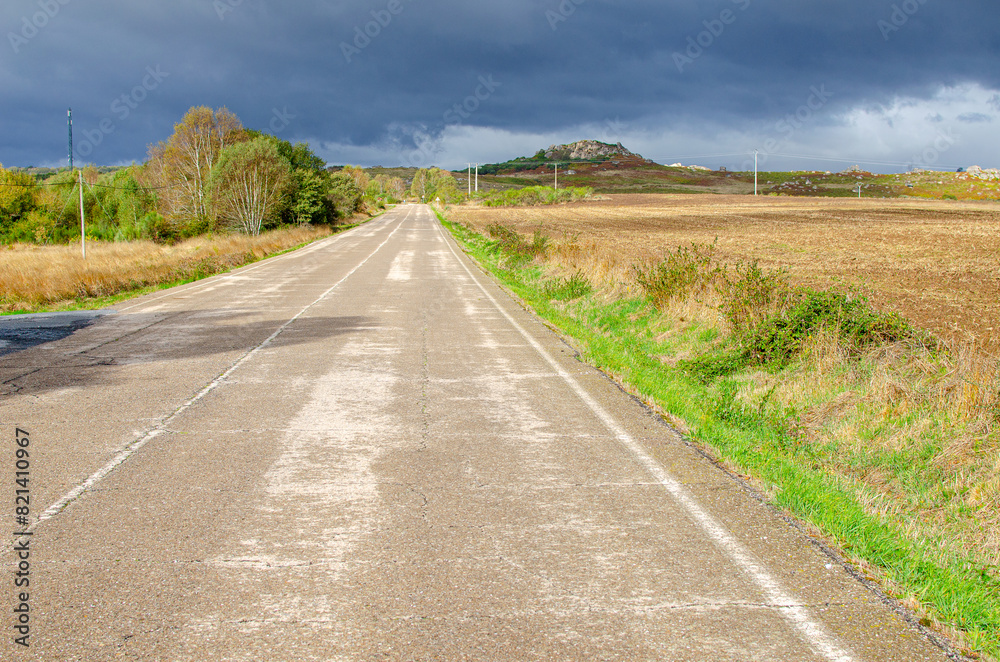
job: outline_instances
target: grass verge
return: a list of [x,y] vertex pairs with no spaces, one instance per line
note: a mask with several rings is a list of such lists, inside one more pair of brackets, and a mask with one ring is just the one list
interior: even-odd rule
[[771,501],[839,549],[849,561],[920,616],[921,622],[955,639],[967,654],[1000,658],[1000,571],[997,514],[1000,509],[1000,467],[996,429],[1000,419],[995,367],[953,354],[896,316],[879,314],[855,296],[790,288],[780,273],[762,271],[754,263],[725,267],[712,262],[710,245],[680,249],[657,264],[637,265],[634,290],[592,282],[548,258],[564,252],[539,233],[527,240],[503,225],[490,226],[484,236],[442,218],[442,222],[475,259],[544,319],[575,340],[587,362],[606,372],[665,416],[690,439],[738,473],[748,476]]

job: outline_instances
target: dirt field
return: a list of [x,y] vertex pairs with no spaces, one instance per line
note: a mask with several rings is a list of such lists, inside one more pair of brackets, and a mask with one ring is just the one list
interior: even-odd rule
[[526,233],[541,227],[554,239],[570,236],[611,276],[625,279],[632,265],[641,260],[655,258],[681,244],[710,243],[718,237],[717,253],[724,262],[757,258],[764,267],[786,268],[795,282],[822,288],[860,286],[878,307],[899,312],[919,326],[950,340],[969,341],[1000,354],[1000,204],[993,202],[825,199],[692,195],[606,195],[604,199],[551,207],[501,208],[455,207],[449,218],[481,230],[494,221],[509,224]]

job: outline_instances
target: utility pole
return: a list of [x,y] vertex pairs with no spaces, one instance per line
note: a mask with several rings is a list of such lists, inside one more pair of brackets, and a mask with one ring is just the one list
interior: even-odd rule
[[73,146],[72,108],[68,108],[68,160],[70,171],[72,171],[74,167]]
[[758,150],[756,149],[754,150],[755,162],[755,177],[754,182],[755,180],[754,195],[757,196],[758,194]]
[[478,171],[479,165],[477,162],[476,166],[475,177],[475,191],[478,192]]
[[81,242],[82,256],[85,261],[86,257],[85,228],[85,218],[84,201],[83,188],[82,169],[79,173],[79,187],[80,191],[79,195],[81,227]]
[[554,163],[555,169],[555,183],[554,188],[557,192],[558,188],[558,163]]

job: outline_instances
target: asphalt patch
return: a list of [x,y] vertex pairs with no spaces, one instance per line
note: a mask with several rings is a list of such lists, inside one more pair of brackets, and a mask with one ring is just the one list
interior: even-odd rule
[[62,339],[91,324],[101,317],[115,312],[110,310],[99,310],[95,311],[76,311],[4,316],[0,317],[0,356],[16,352],[45,343]]

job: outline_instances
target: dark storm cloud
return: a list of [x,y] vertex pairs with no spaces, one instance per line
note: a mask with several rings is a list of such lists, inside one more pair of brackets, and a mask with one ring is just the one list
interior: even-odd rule
[[405,144],[416,130],[432,137],[457,124],[529,134],[556,133],[565,128],[614,121],[645,131],[681,124],[708,135],[722,127],[768,127],[810,101],[816,88],[829,92],[815,123],[836,123],[838,112],[868,104],[887,104],[899,96],[930,100],[943,86],[974,82],[989,90],[1000,87],[998,12],[994,1],[874,0],[808,3],[797,0],[634,1],[596,0],[517,0],[501,3],[390,0],[325,2],[278,2],[274,0],[185,0],[157,5],[74,0],[8,0],[0,11],[0,132],[0,161],[7,165],[52,164],[65,158],[65,108],[73,105],[78,146],[90,146],[85,159],[105,163],[145,159],[147,145],[166,138],[189,106],[228,106],[249,126],[278,133],[288,139],[306,138],[347,145]]

